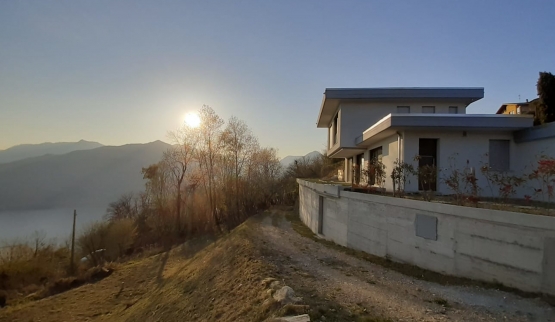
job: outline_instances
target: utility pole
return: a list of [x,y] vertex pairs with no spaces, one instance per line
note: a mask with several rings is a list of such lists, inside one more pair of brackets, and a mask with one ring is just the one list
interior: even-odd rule
[[72,239],[71,246],[71,253],[70,272],[73,276],[75,270],[74,269],[74,250],[75,234],[76,216],[76,210],[74,210],[73,219]]

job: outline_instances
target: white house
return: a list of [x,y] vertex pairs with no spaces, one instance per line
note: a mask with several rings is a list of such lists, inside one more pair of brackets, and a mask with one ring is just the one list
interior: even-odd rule
[[[364,165],[365,161],[375,158],[381,159],[386,168],[387,176],[384,187],[391,191],[393,187],[389,175],[394,166],[394,161],[398,160],[418,166],[433,164],[440,170],[454,166],[460,169],[467,167],[474,169],[483,193],[487,195],[489,191],[486,180],[481,176],[479,169],[486,164],[493,170],[507,173],[523,173],[524,169],[533,161],[534,154],[548,151],[555,141],[555,127],[529,133],[533,125],[533,115],[487,114],[466,114],[467,106],[484,97],[484,88],[329,88],[325,90],[317,122],[317,128],[328,128],[328,148],[327,155],[332,158],[345,158],[345,181],[349,182],[353,181],[353,164]],[[438,180],[431,188],[442,194],[453,193],[442,180]],[[418,178],[413,178],[406,184],[405,191],[419,191]],[[417,154],[421,157],[419,161],[413,160]]]

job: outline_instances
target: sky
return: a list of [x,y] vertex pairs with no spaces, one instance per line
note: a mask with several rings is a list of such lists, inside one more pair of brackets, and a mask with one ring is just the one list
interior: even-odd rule
[[465,86],[485,88],[485,98],[469,106],[466,113],[494,113],[502,103],[535,98],[539,71],[555,72],[555,1],[430,1],[327,1],[321,0],[281,1],[21,1],[0,1],[0,149],[23,143],[66,142],[84,139],[110,145],[168,140],[167,132],[178,127],[187,113],[198,110],[205,104],[210,106],[224,119],[234,116],[246,121],[263,146],[276,147],[281,157],[304,154],[325,148],[327,130],[315,128],[324,88],[341,87],[386,87]]

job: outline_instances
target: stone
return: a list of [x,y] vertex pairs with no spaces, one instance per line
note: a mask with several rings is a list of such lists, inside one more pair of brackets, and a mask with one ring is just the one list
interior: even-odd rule
[[273,296],[274,300],[279,303],[282,304],[297,303],[301,301],[301,299],[297,297],[295,297],[295,293],[293,289],[291,287],[287,286],[283,286],[283,287],[275,292]]
[[264,287],[267,287],[273,282],[277,280],[275,278],[267,277],[269,278],[265,278],[261,281],[261,285]]
[[269,320],[272,322],[310,322],[310,318],[308,314],[304,314],[302,315],[295,316],[283,317],[276,318]]
[[276,290],[280,288],[280,282],[276,280],[276,281],[271,282],[270,284],[270,288],[274,290]]

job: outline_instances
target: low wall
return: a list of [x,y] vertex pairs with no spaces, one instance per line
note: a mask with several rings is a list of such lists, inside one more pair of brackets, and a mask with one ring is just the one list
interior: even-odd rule
[[440,273],[499,283],[526,291],[555,295],[555,217],[540,216],[511,212],[466,207],[343,191],[340,186],[318,184],[299,179],[300,218],[311,230],[341,245],[400,262],[408,263]]

